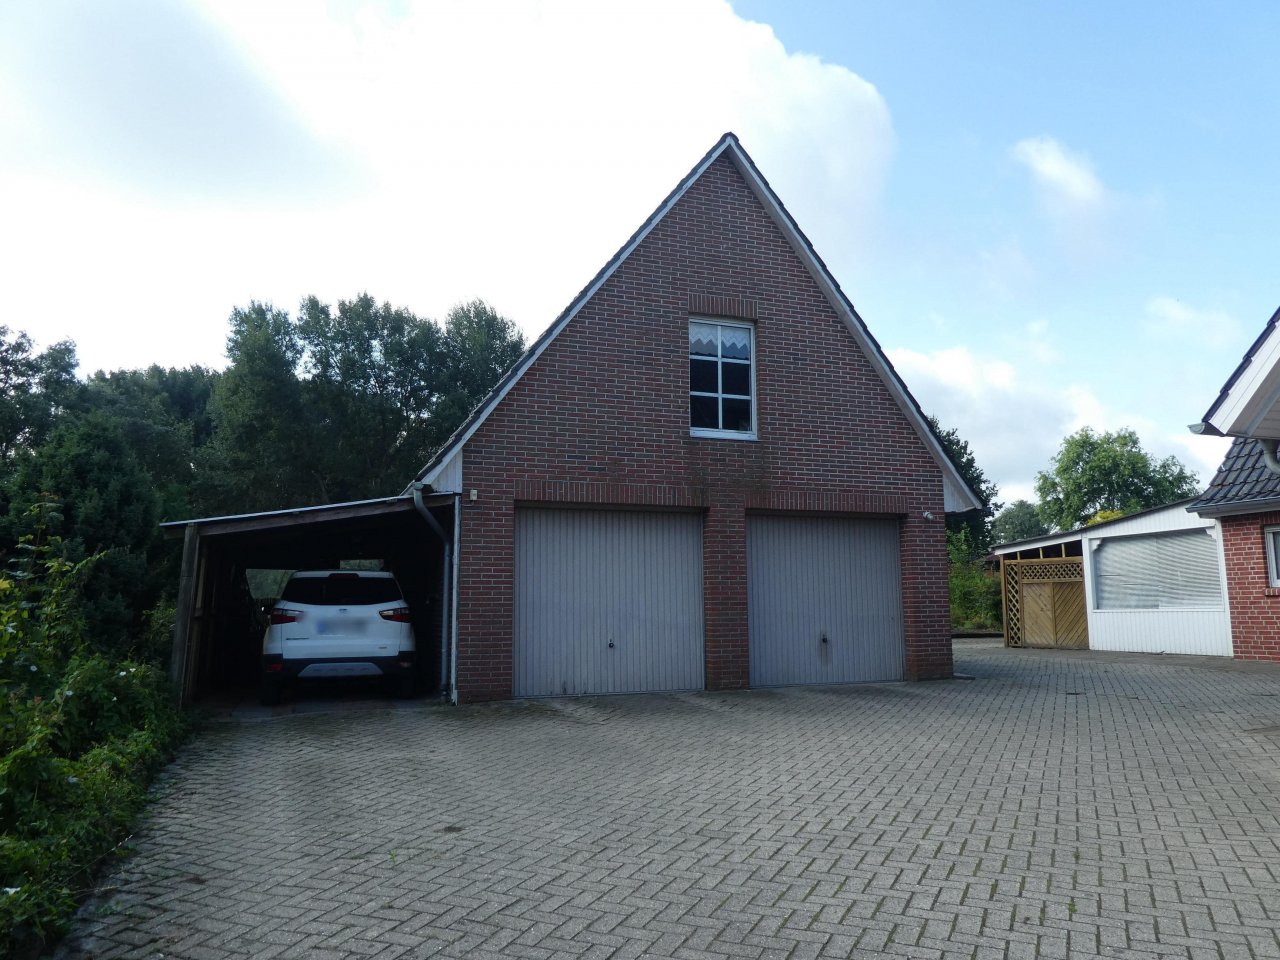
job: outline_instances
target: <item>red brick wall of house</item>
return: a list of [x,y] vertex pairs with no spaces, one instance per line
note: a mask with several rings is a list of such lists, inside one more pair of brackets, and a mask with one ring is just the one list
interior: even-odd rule
[[1280,661],[1280,589],[1269,586],[1264,527],[1280,526],[1280,512],[1222,518],[1223,541],[1234,652],[1236,659]]
[[[504,699],[512,693],[513,539],[515,508],[521,502],[683,506],[704,510],[705,683],[714,690],[748,685],[745,513],[765,509],[899,517],[908,679],[949,676],[952,668],[941,471],[809,274],[728,159],[722,156],[708,169],[557,337],[465,445],[463,490],[477,490],[477,500],[463,499],[458,612],[458,693],[461,700]],[[756,327],[757,441],[691,438],[688,432],[688,322],[715,310],[751,318]]]

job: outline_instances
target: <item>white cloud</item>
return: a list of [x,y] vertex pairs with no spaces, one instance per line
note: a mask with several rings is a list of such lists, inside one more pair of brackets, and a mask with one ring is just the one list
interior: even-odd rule
[[[229,44],[235,57],[207,53],[208,62],[248,64],[236,81],[249,103],[248,75],[305,133],[310,149],[338,159],[318,163],[332,183],[327,195],[306,204],[214,184],[198,197],[139,197],[136,183],[119,180],[117,167],[89,166],[74,185],[51,174],[0,168],[6,227],[0,246],[7,277],[0,284],[9,312],[41,342],[72,336],[89,368],[219,361],[227,313],[255,297],[292,309],[306,293],[330,300],[364,291],[438,318],[456,301],[483,296],[534,335],[549,323],[723,131],[733,129],[822,253],[850,257],[870,238],[894,142],[889,112],[876,89],[848,69],[787,51],[769,27],[740,19],[725,0],[588,3],[257,3],[206,3],[202,44]],[[250,158],[262,142],[248,135],[237,147]],[[24,105],[10,103],[5,115],[16,118]]]
[[1095,173],[1088,158],[1070,151],[1052,137],[1040,136],[1022,140],[1012,148],[1011,155],[1029,169],[1048,213],[1056,217],[1072,218],[1097,214],[1107,202],[1107,192]]
[[1171,452],[1176,456],[1190,469],[1196,473],[1202,489],[1207,486],[1214,476],[1232,442],[1231,438],[1194,435],[1189,432],[1176,434],[1169,437]]
[[1137,432],[1146,451],[1159,458],[1174,454],[1197,473],[1202,484],[1208,483],[1224,451],[1221,445],[1200,443],[1203,438],[1170,433],[1148,416],[1110,407],[1089,382],[1072,382],[1069,372],[1053,362],[1037,361],[1034,349],[1016,362],[976,353],[966,347],[950,347],[927,353],[903,348],[888,349],[886,353],[926,413],[933,413],[945,428],[954,428],[969,445],[985,475],[999,486],[1001,502],[1019,499],[1035,500],[1034,485],[1036,473],[1048,468],[1064,437],[1086,426],[1102,433],[1128,427]]
[[1168,295],[1149,298],[1145,306],[1144,328],[1149,334],[1158,338],[1186,340],[1199,344],[1215,347],[1229,346],[1237,342],[1241,331],[1240,325],[1227,311],[1196,308]]

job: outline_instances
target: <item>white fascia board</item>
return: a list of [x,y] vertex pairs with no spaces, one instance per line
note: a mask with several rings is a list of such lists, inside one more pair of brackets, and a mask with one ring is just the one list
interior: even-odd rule
[[1226,436],[1256,437],[1254,432],[1280,401],[1280,327],[1275,327],[1254,354],[1245,370],[1231,387],[1226,398],[1208,422]]
[[460,493],[462,489],[462,479],[463,451],[460,445],[450,457],[440,463],[433,469],[424,475],[421,482],[430,486],[434,492]]
[[832,276],[788,213],[783,209],[779,200],[735,143],[730,142],[729,151],[738,170],[788,241],[866,356],[893,398],[941,469],[944,477],[944,509],[949,512],[962,512],[983,506],[953,464],[916,405],[907,394],[905,386],[873,339]]
[[992,554],[999,556],[1077,541],[1082,539],[1082,532],[1079,530],[1056,534],[1051,534],[1045,536],[993,547]]

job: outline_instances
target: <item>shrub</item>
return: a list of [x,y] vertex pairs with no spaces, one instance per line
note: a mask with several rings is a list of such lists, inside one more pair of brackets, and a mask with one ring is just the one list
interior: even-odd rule
[[949,582],[952,631],[992,631],[1001,629],[1001,592],[998,576],[987,572],[981,559],[971,549],[967,530],[948,534]]
[[24,538],[11,576],[0,578],[0,678],[6,694],[0,701],[0,955],[32,954],[62,933],[97,864],[121,842],[145,801],[146,785],[186,732],[183,717],[174,707],[166,676],[152,663],[113,660],[88,650],[79,596],[94,558],[75,563],[63,559],[58,541],[39,532]]

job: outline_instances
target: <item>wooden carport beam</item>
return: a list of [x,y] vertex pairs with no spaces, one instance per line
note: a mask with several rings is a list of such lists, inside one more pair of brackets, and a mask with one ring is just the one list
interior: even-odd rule
[[174,637],[170,661],[170,675],[178,705],[184,707],[189,697],[187,668],[190,654],[191,638],[200,542],[199,525],[195,523],[188,523],[185,528],[183,549],[178,596],[175,614]]

